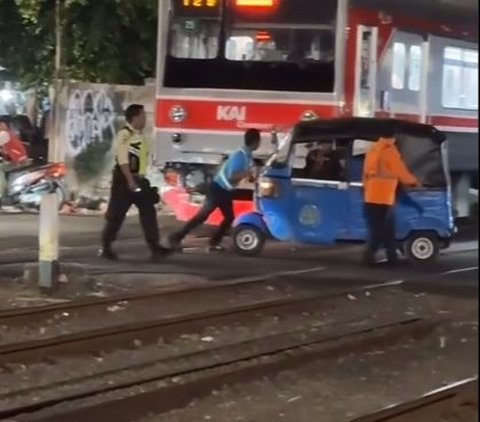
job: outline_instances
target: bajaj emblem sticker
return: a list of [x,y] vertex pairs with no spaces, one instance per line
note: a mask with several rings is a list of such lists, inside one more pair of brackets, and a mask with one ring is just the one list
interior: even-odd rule
[[302,225],[307,226],[318,226],[320,223],[320,213],[317,207],[313,205],[307,205],[303,207],[302,207],[300,211],[299,220]]

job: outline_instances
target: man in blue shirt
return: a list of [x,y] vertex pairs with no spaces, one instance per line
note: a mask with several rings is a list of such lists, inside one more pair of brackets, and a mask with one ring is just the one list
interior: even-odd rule
[[234,220],[233,199],[233,194],[236,187],[243,179],[248,179],[253,177],[252,170],[253,165],[252,152],[256,150],[260,145],[260,132],[256,129],[250,129],[245,132],[244,139],[244,147],[234,152],[223,164],[209,187],[205,202],[198,214],[185,224],[183,228],[170,236],[170,242],[173,247],[180,248],[183,238],[194,229],[204,223],[211,214],[218,208],[222,212],[224,219],[210,240],[208,249],[210,252],[217,251],[223,251],[224,249],[220,244],[223,238],[230,228]]

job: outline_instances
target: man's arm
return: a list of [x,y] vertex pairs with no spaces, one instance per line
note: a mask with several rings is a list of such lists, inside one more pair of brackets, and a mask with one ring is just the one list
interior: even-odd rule
[[239,182],[244,179],[251,177],[251,170],[249,166],[249,161],[243,154],[237,153],[232,159],[230,173],[227,177],[231,183],[235,184]]
[[116,144],[116,156],[117,162],[125,178],[130,189],[134,190],[138,188],[130,168],[128,153],[129,147],[129,141],[130,133],[126,129],[122,129],[117,135],[115,142]]
[[252,174],[250,170],[246,171],[241,171],[235,172],[232,176],[230,180],[234,183],[240,182],[241,180],[249,178]]
[[417,178],[411,173],[405,164],[397,148],[393,147],[390,152],[389,161],[389,166],[396,177],[399,179],[400,183],[406,186],[420,187],[421,185]]
[[148,163],[147,167],[153,167],[155,163],[153,148],[154,144],[152,138],[149,136],[144,138],[146,143],[147,153],[147,163]]

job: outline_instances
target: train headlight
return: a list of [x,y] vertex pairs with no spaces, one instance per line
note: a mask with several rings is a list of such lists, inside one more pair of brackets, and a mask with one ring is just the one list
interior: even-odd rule
[[181,134],[180,133],[176,133],[171,136],[172,142],[174,146],[180,146],[183,142],[183,138]]
[[319,117],[315,112],[311,110],[306,110],[301,116],[301,121],[310,121],[318,119]]
[[183,107],[179,105],[175,105],[170,109],[169,114],[170,119],[175,123],[179,123],[183,122],[186,118],[187,116],[187,112],[184,107]]

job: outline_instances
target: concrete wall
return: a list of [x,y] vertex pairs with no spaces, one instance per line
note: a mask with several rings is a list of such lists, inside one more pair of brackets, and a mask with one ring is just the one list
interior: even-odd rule
[[155,85],[137,86],[95,84],[76,82],[69,82],[64,84],[60,98],[61,108],[59,129],[60,142],[60,154],[64,159],[68,167],[67,183],[70,191],[78,197],[95,198],[107,198],[114,161],[112,149],[115,134],[124,124],[123,114],[126,107],[133,103],[139,103],[144,105],[147,112],[148,120],[146,134],[153,137]]

